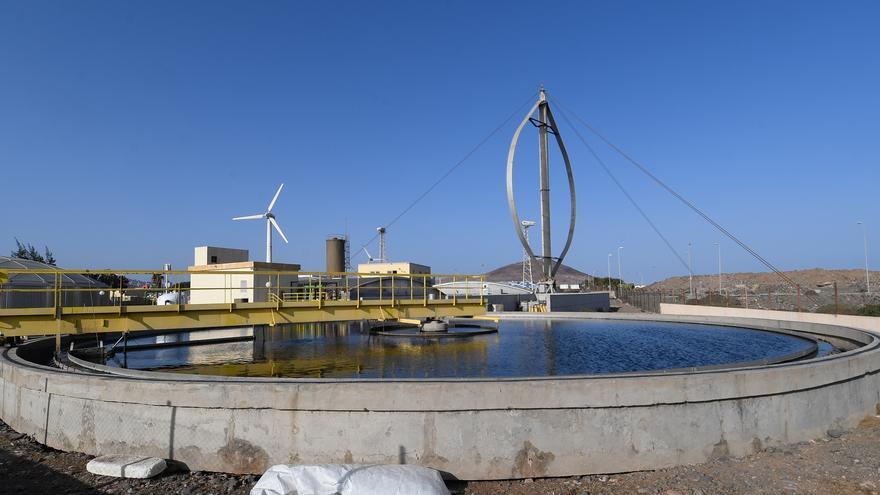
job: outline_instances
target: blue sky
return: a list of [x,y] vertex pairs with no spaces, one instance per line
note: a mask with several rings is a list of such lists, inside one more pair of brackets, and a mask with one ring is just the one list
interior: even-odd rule
[[[322,270],[325,235],[347,230],[356,249],[396,215],[545,83],[549,92],[781,268],[858,267],[863,263],[862,237],[856,220],[867,222],[869,241],[880,241],[877,202],[880,95],[880,6],[873,2],[313,2],[4,2],[0,2],[0,248],[12,249],[13,237],[54,250],[61,266],[73,268],[161,268],[162,263],[191,264],[193,246],[206,244],[248,248],[255,259],[263,257],[264,230],[259,222],[231,222],[231,216],[261,213],[280,182],[287,184],[275,210],[291,244],[276,243],[276,260],[302,263],[305,269]],[[520,259],[521,253],[506,206],[504,174],[507,147],[516,123],[511,122],[388,231],[389,256],[429,264],[438,272],[479,272]],[[605,271],[607,253],[623,245],[623,276],[639,282],[685,272],[683,268],[602,172],[566,124],[559,123],[572,157],[579,195],[577,232],[567,263],[590,273]],[[695,273],[717,270],[714,242],[721,242],[726,270],[757,271],[763,267],[605,148],[596,149],[683,256],[693,242]],[[517,158],[517,196],[524,218],[537,216],[537,165],[532,132]],[[561,162],[553,159],[554,241],[561,248],[567,210]]]

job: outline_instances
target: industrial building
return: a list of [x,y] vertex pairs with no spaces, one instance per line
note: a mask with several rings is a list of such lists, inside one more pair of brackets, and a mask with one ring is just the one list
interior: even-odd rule
[[[189,303],[196,304],[247,302],[268,302],[272,294],[280,295],[299,284],[300,278],[297,273],[300,269],[300,264],[274,263],[250,261],[248,250],[207,246],[195,247],[194,265],[188,268],[191,282]],[[289,272],[284,274],[258,272]]]
[[372,262],[370,263],[362,263],[358,265],[358,273],[373,274],[381,274],[426,275],[431,273],[431,269],[429,266],[408,262]]
[[[431,299],[440,298],[440,293],[433,287],[434,281],[432,277],[409,277],[409,275],[431,275],[431,267],[411,262],[372,262],[358,264],[358,274],[376,275],[375,278],[365,277],[350,292],[350,298],[367,300],[396,298],[403,299]],[[396,277],[389,277],[385,275],[393,275]]]
[[[53,307],[55,303],[55,287],[58,282],[62,290],[60,302],[62,306],[101,306],[110,304],[108,286],[92,278],[77,274],[57,274],[41,272],[43,273],[16,273],[10,274],[8,282],[0,284],[0,308]],[[0,256],[0,269],[21,270],[58,270],[58,267],[35,261],[4,256]]]

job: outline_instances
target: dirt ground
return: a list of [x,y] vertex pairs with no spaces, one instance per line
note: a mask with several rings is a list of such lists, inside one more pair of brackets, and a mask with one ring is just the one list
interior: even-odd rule
[[[859,495],[880,494],[880,417],[869,416],[853,431],[830,430],[825,438],[781,448],[772,448],[748,457],[720,459],[707,464],[616,475],[490,482],[450,483],[451,493],[465,495],[538,494],[571,495],[634,494],[685,495],[736,494],[785,494],[789,493]],[[165,473],[151,480],[133,480],[102,477],[87,473],[85,466],[90,457],[82,454],[65,453],[45,447],[0,423],[0,494],[50,494],[54,495],[95,494],[173,495],[180,494],[247,494],[259,476],[240,476],[199,472],[188,472],[172,466]]]

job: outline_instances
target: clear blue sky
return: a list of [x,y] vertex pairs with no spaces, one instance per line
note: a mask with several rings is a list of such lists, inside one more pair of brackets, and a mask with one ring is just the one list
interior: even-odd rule
[[[347,230],[358,247],[518,107],[544,82],[549,92],[782,268],[859,267],[863,263],[862,237],[856,220],[867,221],[869,241],[880,246],[878,203],[880,112],[880,6],[875,2],[396,2],[76,2],[2,1],[0,9],[0,248],[12,249],[13,237],[55,250],[60,265],[71,268],[186,266],[192,262],[192,246],[207,244],[251,249],[252,258],[263,258],[264,232],[260,222],[231,222],[231,216],[261,213],[280,181],[287,185],[275,210],[291,244],[276,243],[276,259],[322,270],[325,235]],[[521,251],[507,210],[504,187],[506,151],[515,124],[511,122],[389,231],[390,257],[430,264],[436,272],[479,272],[519,259]],[[567,263],[588,272],[605,273],[607,253],[623,245],[625,278],[650,280],[685,271],[602,172],[563,121],[562,131],[572,155],[579,194],[577,232]],[[599,152],[683,255],[692,241],[695,273],[715,271],[715,242],[721,242],[727,270],[762,270],[761,266],[601,146]],[[537,172],[532,133],[518,160],[518,196],[525,218],[537,215]],[[554,160],[554,241],[561,248],[567,209],[560,161]]]

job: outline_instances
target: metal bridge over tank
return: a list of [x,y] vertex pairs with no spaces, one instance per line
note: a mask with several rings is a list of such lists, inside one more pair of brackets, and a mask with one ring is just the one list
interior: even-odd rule
[[[235,270],[224,271],[60,270],[8,269],[0,271],[0,335],[8,337],[56,335],[59,343],[61,335],[191,329],[338,321],[410,319],[477,316],[485,313],[482,276],[464,275],[330,273]],[[433,286],[445,282],[464,283],[473,289],[447,296]],[[40,276],[41,284],[15,283],[24,276]],[[121,281],[123,276],[138,280],[139,287],[127,287]],[[82,275],[76,279],[91,281],[72,285],[70,275]],[[143,278],[158,282],[158,287],[140,282]],[[169,282],[175,278],[202,282]]]

